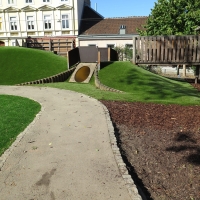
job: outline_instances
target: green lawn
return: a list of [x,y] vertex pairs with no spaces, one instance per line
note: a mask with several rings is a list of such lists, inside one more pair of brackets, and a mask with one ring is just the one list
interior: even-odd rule
[[40,104],[32,100],[26,98],[8,95],[0,95],[0,125],[0,155],[14,142],[18,134],[22,132],[33,120],[38,112],[39,112],[41,108]]
[[53,54],[53,53],[40,50],[26,48],[20,47],[0,47],[0,57],[1,55],[0,64],[0,85],[12,85],[30,81],[38,80],[39,79],[48,77],[64,71],[67,70],[67,62],[66,58]]
[[97,89],[94,85],[94,77],[89,84],[74,83],[70,83],[67,81],[63,83],[55,83],[42,85],[40,86],[45,86],[71,90],[85,94],[100,100],[100,99],[109,100],[128,101],[132,102],[136,101],[145,102],[150,102],[166,104],[196,105],[200,105],[200,96],[196,89],[195,89],[189,84],[183,81],[176,81],[166,78],[160,76],[133,65],[129,62],[114,62],[105,67],[99,71],[99,79],[103,84],[108,86],[126,92],[122,94],[118,93],[103,91]]
[[[107,65],[102,64],[103,68],[99,72],[100,81],[105,85],[125,92],[123,93],[117,93],[106,91],[102,91],[95,87],[93,76],[89,84],[75,83],[69,83],[68,80],[66,82],[36,85],[34,86],[44,86],[76,91],[100,100],[108,100],[127,101],[132,102],[137,101],[146,103],[150,102],[166,104],[195,105],[200,105],[200,94],[191,85],[183,81],[176,81],[159,76],[136,66],[135,66],[129,62],[114,62]],[[0,85],[11,85],[27,81],[34,80],[52,75],[60,72],[66,70],[66,59],[48,52],[47,52],[16,47],[14,48],[0,48],[0,55],[3,55],[3,59],[0,60]],[[16,137],[33,119],[40,109],[40,105],[34,101],[18,97],[4,95],[0,95],[0,146],[0,155],[14,141]]]

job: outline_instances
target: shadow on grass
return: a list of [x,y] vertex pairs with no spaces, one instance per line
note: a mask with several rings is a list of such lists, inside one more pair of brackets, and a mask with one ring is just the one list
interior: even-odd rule
[[134,93],[135,92],[142,92],[144,100],[157,99],[164,99],[168,98],[173,99],[183,97],[181,96],[199,97],[198,92],[197,94],[193,88],[190,89],[188,85],[184,86],[183,82],[173,81],[169,79],[163,77],[159,77],[159,75],[151,74],[147,71],[141,72],[140,69],[135,68],[131,68],[125,75],[125,76],[118,78],[118,82],[123,84],[121,85],[126,85],[126,87],[122,89],[125,90],[129,91],[128,90]]
[[166,149],[167,151],[171,151],[177,153],[179,153],[184,151],[188,151],[192,152],[186,157],[186,161],[194,165],[200,165],[200,146],[196,145],[197,142],[196,139],[192,138],[191,134],[188,132],[184,133],[178,133],[175,139],[173,139],[177,142],[185,143],[182,145],[183,144],[176,146],[172,146]]

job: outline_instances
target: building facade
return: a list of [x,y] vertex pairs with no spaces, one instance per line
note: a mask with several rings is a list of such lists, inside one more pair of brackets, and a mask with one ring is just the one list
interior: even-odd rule
[[90,0],[0,0],[0,46],[16,46],[16,39],[20,46],[22,44],[24,39],[28,37],[34,38],[53,37],[63,37],[78,36],[81,19],[85,3],[90,7]]

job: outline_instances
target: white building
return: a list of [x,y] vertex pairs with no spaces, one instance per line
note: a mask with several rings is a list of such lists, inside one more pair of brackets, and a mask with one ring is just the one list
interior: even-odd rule
[[85,3],[90,7],[90,0],[0,0],[0,46],[15,46],[16,38],[20,45],[22,44],[22,40],[28,37],[36,38],[49,37],[63,37],[78,36],[81,19]]

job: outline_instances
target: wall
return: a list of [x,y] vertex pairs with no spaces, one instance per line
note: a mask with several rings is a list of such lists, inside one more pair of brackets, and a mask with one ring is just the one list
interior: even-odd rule
[[114,44],[116,46],[123,46],[127,44],[133,45],[131,44],[133,43],[132,39],[112,39],[114,40],[110,39],[111,40],[104,38],[100,39],[102,40],[91,40],[83,41],[79,40],[79,46],[87,46],[93,44],[94,44],[99,47],[107,47],[108,44]]
[[[50,3],[43,3],[42,0],[33,0],[33,3],[26,3],[25,4],[26,0],[15,0],[15,4],[8,4],[8,0],[0,0],[1,4],[0,5],[0,17],[2,21],[2,28],[0,31],[0,39],[7,39],[6,37],[16,38],[19,37],[25,37],[29,36],[33,37],[56,36],[61,36],[78,35],[78,31],[80,20],[79,18],[82,13],[83,5],[85,0],[68,0],[68,2],[61,2],[61,0],[50,0]],[[61,15],[63,14],[67,14],[69,18],[69,28],[62,28],[62,22]],[[51,15],[51,29],[45,29],[44,27],[44,15]],[[34,26],[34,30],[27,30],[27,16],[33,16]],[[11,30],[10,21],[10,17],[16,17],[17,21],[17,30]],[[14,43],[14,39],[10,44],[9,40],[4,42],[8,45]],[[64,8],[58,7],[65,4],[69,7]],[[74,7],[75,7],[73,12],[72,6],[73,8],[73,2],[75,2]],[[46,5],[48,7],[42,7]],[[5,12],[1,12],[5,9]],[[13,7],[9,9],[9,7]]]

